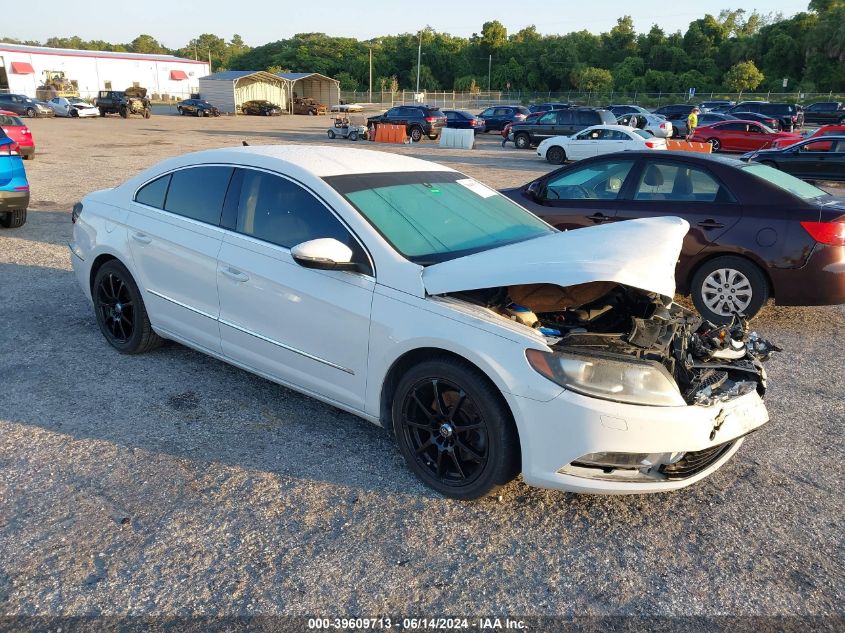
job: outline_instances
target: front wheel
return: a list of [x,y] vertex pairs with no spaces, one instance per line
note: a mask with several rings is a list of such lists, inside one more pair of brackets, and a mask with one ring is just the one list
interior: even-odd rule
[[122,107],[119,111],[119,115],[124,119],[128,118],[128,114],[129,114],[128,110],[126,107]]
[[755,316],[766,302],[769,295],[768,282],[763,272],[754,264],[748,260],[735,256],[721,256],[707,262],[698,269],[693,277],[691,287],[693,303],[703,317],[717,324],[729,323],[737,312],[748,318]]
[[458,499],[478,499],[514,478],[519,470],[518,436],[509,412],[496,388],[477,371],[452,358],[444,357],[424,362],[408,370],[398,383],[392,406],[393,429],[401,452],[409,468],[426,484],[443,495]]
[[197,109],[197,116],[201,118],[205,116],[205,111],[202,109]]
[[517,149],[529,149],[531,144],[529,135],[525,133],[520,133],[514,136],[514,143]]
[[423,134],[423,130],[416,126],[410,129],[410,137],[413,142],[419,142],[422,138]]
[[0,215],[0,226],[7,228],[18,228],[24,225],[26,221],[27,213],[26,209],[20,209],[16,210],[13,210]]
[[99,108],[99,111],[100,117],[104,117],[106,116],[106,112],[105,109],[101,108]]
[[36,110],[33,108],[27,108],[26,111],[26,116],[30,118],[35,118],[37,114]]
[[357,131],[353,131],[349,133],[349,140],[353,141],[357,141],[358,139],[358,133]]
[[334,139],[336,136],[335,132],[332,130],[328,130],[327,133],[329,139]]
[[719,152],[721,148],[721,144],[720,140],[716,138],[712,138],[707,141],[711,146],[712,152],[717,153],[715,152]]
[[117,260],[111,260],[104,264],[96,273],[92,287],[92,294],[97,322],[105,338],[115,349],[126,354],[140,354],[151,350],[160,345],[162,340],[152,329],[141,294],[128,269]]
[[72,118],[78,118],[79,116],[79,112],[75,108],[71,108],[69,112],[69,116]]
[[560,147],[555,146],[549,149],[546,154],[546,158],[549,163],[556,165],[560,165],[565,161],[566,157],[565,151]]

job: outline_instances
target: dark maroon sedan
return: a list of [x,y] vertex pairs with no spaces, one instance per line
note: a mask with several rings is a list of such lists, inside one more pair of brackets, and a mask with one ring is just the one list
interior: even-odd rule
[[724,157],[693,153],[628,151],[591,158],[564,167],[521,187],[501,192],[560,229],[574,229],[609,222],[644,217],[679,216],[691,223],[676,270],[677,292],[690,295],[701,314],[714,322],[727,322],[736,313],[754,316],[771,296],[781,305],[824,305],[845,303],[845,201],[774,168]]

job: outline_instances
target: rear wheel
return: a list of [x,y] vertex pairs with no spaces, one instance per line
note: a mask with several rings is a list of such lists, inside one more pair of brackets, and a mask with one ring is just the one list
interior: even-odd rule
[[27,212],[26,209],[20,209],[16,210],[13,210],[0,215],[0,226],[7,228],[18,228],[24,225],[26,221]]
[[119,111],[119,115],[124,119],[128,118],[128,109],[125,107],[121,107]]
[[720,151],[721,147],[721,142],[716,138],[712,138],[707,141],[711,146],[711,148],[714,153]]
[[199,108],[197,110],[197,116],[200,117],[204,117],[205,115],[205,113],[203,109]]
[[419,142],[423,135],[423,130],[417,126],[413,126],[409,132],[412,142]]
[[26,116],[30,118],[35,118],[37,113],[35,109],[30,107],[26,109]]
[[556,146],[549,148],[546,154],[546,158],[548,162],[552,164],[559,165],[565,161],[566,157],[565,151],[561,147]]
[[152,329],[140,292],[131,275],[124,265],[116,260],[111,260],[103,265],[97,272],[92,287],[92,297],[94,301],[96,319],[105,338],[115,349],[126,354],[140,354],[151,350],[159,346],[162,340]]
[[743,258],[734,256],[721,256],[704,263],[694,274],[691,286],[692,298],[695,306],[704,318],[718,324],[729,323],[736,312],[750,318],[756,315],[768,299],[769,295],[768,283],[764,274],[755,264]]
[[496,388],[478,371],[453,358],[445,357],[423,362],[407,371],[398,383],[392,406],[393,429],[401,452],[409,468],[427,485],[446,496],[459,499],[476,499],[513,479],[519,471],[518,436],[509,412]]
[[531,144],[529,135],[525,133],[517,133],[514,138],[514,143],[517,149],[529,149]]

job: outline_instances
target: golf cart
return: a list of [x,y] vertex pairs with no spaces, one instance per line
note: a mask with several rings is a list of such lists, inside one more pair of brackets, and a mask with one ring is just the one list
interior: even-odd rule
[[356,141],[360,138],[367,139],[367,127],[363,124],[363,120],[357,120],[361,117],[355,118],[350,122],[350,118],[340,116],[335,118],[333,126],[327,130],[327,134],[330,139],[338,137],[350,139],[348,140]]

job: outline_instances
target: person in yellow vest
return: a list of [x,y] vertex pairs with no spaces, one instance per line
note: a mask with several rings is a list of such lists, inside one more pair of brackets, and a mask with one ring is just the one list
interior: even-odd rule
[[696,105],[692,110],[688,116],[687,123],[688,132],[687,133],[687,140],[690,140],[698,125],[698,115],[700,111]]

